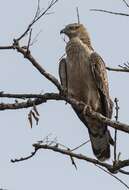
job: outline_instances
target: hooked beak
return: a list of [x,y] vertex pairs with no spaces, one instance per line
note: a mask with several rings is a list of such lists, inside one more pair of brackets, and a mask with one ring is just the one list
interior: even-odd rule
[[61,30],[60,33],[60,34],[64,34],[62,33],[66,34],[66,29],[65,28]]

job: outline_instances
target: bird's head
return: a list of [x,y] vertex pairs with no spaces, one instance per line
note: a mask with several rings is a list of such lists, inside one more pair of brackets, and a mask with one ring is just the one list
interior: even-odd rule
[[82,40],[84,44],[86,44],[91,48],[93,49],[91,45],[91,42],[90,37],[86,29],[83,24],[73,23],[74,24],[69,24],[65,26],[65,28],[60,31],[60,34],[64,34],[63,33],[69,37],[69,39],[71,39],[77,37],[81,40]]
[[83,25],[82,24],[74,23],[72,24],[70,24],[65,27],[65,28],[60,31],[60,34],[65,33],[63,34],[67,35],[70,39],[74,37],[79,37],[81,32],[85,31],[85,29]]

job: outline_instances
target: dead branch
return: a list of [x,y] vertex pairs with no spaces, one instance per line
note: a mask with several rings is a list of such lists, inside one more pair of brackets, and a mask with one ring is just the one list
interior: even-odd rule
[[29,48],[30,49],[31,40],[32,34],[32,27],[30,30],[28,42],[27,47],[26,54],[29,54],[30,52]]
[[87,156],[80,154],[74,153],[70,150],[62,149],[57,146],[50,146],[46,144],[33,144],[33,147],[37,149],[35,150],[40,149],[44,149],[53,150],[53,151],[61,153],[66,155],[73,156],[71,157],[83,160],[90,162],[94,164],[96,164],[106,168],[112,173],[116,173],[122,168],[129,166],[129,160],[125,160],[121,161],[119,160],[116,164],[115,166],[114,164],[112,165],[105,163],[99,161],[95,159],[87,157]]
[[[121,72],[125,72],[128,73],[129,72],[129,68],[128,68],[124,66],[119,65],[119,67],[122,67],[120,68],[116,68],[108,67],[107,65],[106,69],[109,71]],[[16,48],[15,45],[11,45],[7,46],[0,46],[0,50],[6,50],[13,49],[14,50]],[[23,54],[23,55],[28,53],[25,53],[25,48],[23,47],[19,47],[23,49],[23,51],[20,52],[19,50],[19,52]],[[65,52],[61,57],[59,61],[65,56]],[[26,48],[27,50],[27,47]],[[24,54],[23,52],[24,51]]]
[[54,76],[47,72],[43,68],[36,60],[33,56],[32,57],[30,50],[28,53],[27,49],[20,47],[20,46],[17,40],[14,40],[14,44],[13,45],[16,50],[24,56],[24,58],[25,58],[30,61],[35,68],[46,78],[50,81],[57,87],[59,91],[62,91],[62,88],[60,84],[56,78]]
[[72,98],[66,97],[66,96],[62,94],[52,93],[46,93],[42,95],[40,93],[39,95],[33,94],[28,95],[30,94],[8,94],[0,93],[0,97],[20,98],[35,98],[34,100],[28,99],[30,100],[19,103],[14,103],[10,104],[2,103],[0,105],[0,110],[15,109],[19,109],[33,107],[33,105],[39,105],[43,103],[45,103],[50,100],[55,100],[59,101],[61,100],[67,102],[75,108],[78,112],[79,113],[84,117],[83,112],[85,107],[87,107],[88,109],[87,109],[85,114],[92,118],[97,120],[113,128],[124,132],[129,133],[129,125],[119,122],[117,122],[106,117],[101,114],[94,111],[90,109],[88,107],[88,106],[81,102],[79,102],[76,100]]
[[[60,84],[56,78],[47,72],[41,66],[34,58],[31,54],[30,50],[29,49],[31,41],[32,27],[40,18],[47,14],[50,9],[59,1],[57,0],[51,0],[51,1],[48,6],[43,12],[41,11],[40,10],[40,1],[38,0],[38,4],[36,12],[34,17],[32,21],[23,34],[18,38],[13,40],[14,41],[13,45],[7,46],[1,46],[0,48],[1,50],[10,49],[15,49],[24,56],[24,58],[28,59],[37,70],[45,77],[50,81],[57,87],[60,92],[62,91],[62,88]],[[27,46],[21,47],[20,48],[19,42],[30,30],[30,33]]]
[[110,172],[101,167],[102,166],[94,165],[105,172],[114,178],[122,184],[128,189],[129,189],[129,186],[122,180],[116,176],[114,175]]
[[125,13],[117,12],[109,11],[102,9],[90,9],[90,11],[101,12],[107,13],[115,15],[125,16],[129,16],[129,14]]
[[13,104],[9,103],[0,103],[0,111],[9,110],[13,110],[27,108],[33,107],[33,104],[38,105],[42,104],[43,103],[47,101],[44,99],[37,98],[33,100],[28,99],[30,100],[28,100],[20,103],[15,102],[17,103],[11,103]]
[[74,151],[80,148],[90,142],[90,140],[87,140],[87,141],[76,147],[70,150],[73,151]]
[[42,144],[36,143],[38,144],[33,144],[34,150],[35,148],[34,155],[31,156],[31,155],[24,158],[16,159],[12,161],[15,162],[26,160],[26,158],[28,159],[35,155],[35,154],[39,149],[43,149],[52,150],[56,152],[58,152],[69,156],[75,158],[83,160],[96,164],[100,165],[104,167],[108,168],[108,170],[112,169],[111,165],[107,164],[108,163],[103,163],[95,159],[90,158],[81,154],[74,153],[69,149],[70,150],[66,149],[60,148],[59,149],[58,144],[53,146],[54,145]]
[[14,49],[16,48],[12,45],[7,45],[9,46],[0,46],[0,50],[5,50]]
[[15,40],[18,41],[19,41],[26,36],[32,27],[39,19],[45,15],[48,15],[48,11],[60,0],[51,0],[51,1],[48,6],[44,11],[40,11],[40,1],[38,0],[38,3],[36,12],[33,19],[30,24],[29,24],[27,28],[24,32],[25,33],[21,34],[22,35]]
[[106,67],[107,70],[109,71],[122,72],[127,72],[128,74],[129,70],[129,69],[125,68],[122,67],[121,69],[119,68]]
[[126,171],[122,169],[120,169],[119,172],[126,175],[129,175],[129,172]]
[[[116,150],[117,146],[117,129],[115,129],[114,142],[114,164],[116,164],[117,160],[117,154]],[[119,111],[118,100],[116,97],[114,101],[115,103],[115,109],[116,113],[115,118],[116,122],[118,122]]]
[[129,62],[126,63],[122,64],[124,65],[117,65],[124,70],[129,70]]
[[[41,141],[41,142],[34,144],[33,143],[34,150],[29,156],[18,158],[20,159],[12,159],[11,162],[16,163],[14,162],[19,162],[27,160],[31,158],[36,154],[39,149],[44,149],[51,150],[55,152],[56,152],[69,156],[71,160],[72,164],[77,170],[76,162],[75,164],[74,158],[78,159],[94,164],[94,165],[110,175],[116,179],[121,183],[128,188],[129,188],[127,184],[122,180],[113,174],[118,174],[116,173],[120,172],[124,174],[126,173],[128,176],[127,172],[122,169],[120,169],[124,167],[129,165],[129,160],[120,161],[115,164],[117,165],[112,164],[104,163],[92,158],[86,156],[82,154],[73,153],[74,148],[72,150],[63,145],[64,146],[60,145],[64,148],[61,148],[59,147],[60,143],[55,143],[55,145],[53,145],[53,140],[52,142],[48,144],[48,142],[44,143],[44,141]],[[123,165],[123,163],[126,163],[126,165]],[[127,164],[128,162],[128,165]]]
[[126,0],[123,0],[123,1],[128,8],[129,8],[129,5]]
[[[49,100],[61,100],[65,99],[64,97],[59,95],[60,94],[52,93],[45,93],[44,95],[38,94],[36,95],[35,93],[34,95],[30,94],[8,94],[4,95],[6,94],[2,94],[4,93],[0,94],[0,97],[4,97],[2,96],[6,97],[6,95],[7,95],[8,98],[18,98],[23,99],[28,98],[28,100],[23,102],[17,103],[18,102],[14,103],[8,103],[10,104],[6,103],[8,104],[4,103],[0,103],[0,109],[1,111],[4,110],[19,109],[33,107],[35,105],[39,105],[48,101]],[[34,98],[34,100],[31,99]]]
[[76,7],[77,17],[77,23],[80,24],[80,20],[79,9],[80,8]]
[[23,158],[17,159],[13,159],[15,160],[11,159],[12,164],[13,163],[21,161],[24,161],[29,159],[33,157],[36,153],[38,149],[35,148],[35,149],[30,155]]

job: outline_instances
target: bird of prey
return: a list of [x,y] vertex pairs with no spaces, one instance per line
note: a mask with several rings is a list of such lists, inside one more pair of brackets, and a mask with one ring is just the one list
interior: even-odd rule
[[[68,97],[72,97],[78,101],[90,106],[93,110],[100,113],[111,119],[112,113],[113,104],[110,98],[109,93],[108,81],[105,63],[98,53],[95,52],[91,44],[91,40],[87,31],[83,24],[74,23],[66,26],[60,33],[64,33],[70,39],[66,45],[66,57],[61,60],[59,64],[59,74],[62,86],[67,92]],[[83,117],[79,114],[77,110],[73,106],[73,108],[78,116],[88,129],[93,152],[97,158],[101,161],[105,161],[106,159],[110,158],[110,145],[114,143],[109,131],[106,125],[98,121],[87,116]]]

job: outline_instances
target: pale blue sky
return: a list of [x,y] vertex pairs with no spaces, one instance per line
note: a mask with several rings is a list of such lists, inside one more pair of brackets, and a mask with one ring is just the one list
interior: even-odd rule
[[[76,161],[78,168],[77,172],[73,167],[69,158],[65,156],[46,150],[41,151],[34,157],[27,161],[14,164],[10,163],[10,159],[28,155],[32,150],[32,143],[42,139],[51,132],[53,138],[56,136],[59,142],[70,147],[75,147],[89,138],[86,128],[79,120],[70,107],[63,102],[51,102],[39,106],[40,120],[38,127],[34,125],[32,131],[27,120],[27,114],[30,110],[5,111],[0,113],[1,126],[0,139],[0,187],[10,190],[27,190],[44,189],[48,190],[53,189],[59,190],[72,189],[76,190],[81,189],[115,189],[120,190],[125,188],[120,183],[93,165],[83,161]],[[108,66],[116,66],[129,60],[128,43],[129,26],[128,28],[129,17],[124,17],[95,12],[90,12],[89,9],[94,8],[100,8],[115,11],[129,12],[122,0],[110,0],[106,1],[100,0],[59,0],[59,3],[53,8],[54,14],[43,18],[33,27],[33,37],[41,30],[42,30],[38,38],[38,42],[31,47],[33,55],[41,64],[47,70],[58,78],[58,61],[64,52],[65,45],[59,33],[65,25],[77,21],[75,7],[79,7],[81,21],[87,28],[91,36],[92,42],[95,49],[102,57]],[[1,65],[0,76],[0,91],[18,93],[36,93],[56,91],[55,87],[38,73],[29,62],[24,59],[21,55],[14,51],[0,51],[0,61]],[[12,39],[20,35],[25,29],[31,20],[35,12],[37,0],[24,0],[20,1],[12,0],[5,0],[1,2],[0,11],[0,21],[1,25],[0,34],[0,45],[5,45],[11,43]],[[129,74],[109,72],[110,92],[113,100],[116,96],[119,100],[120,108],[120,121],[128,123],[129,104],[128,100],[129,94],[128,86]],[[129,142],[129,137],[127,134],[119,133],[118,151],[122,152],[122,158],[129,158],[129,150],[127,145]],[[90,145],[89,144],[79,151],[89,156],[93,156]],[[118,175],[129,184],[129,176]],[[41,1],[42,7],[47,6],[48,0]]]

